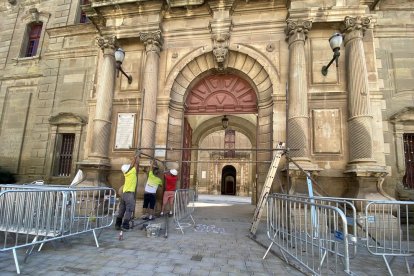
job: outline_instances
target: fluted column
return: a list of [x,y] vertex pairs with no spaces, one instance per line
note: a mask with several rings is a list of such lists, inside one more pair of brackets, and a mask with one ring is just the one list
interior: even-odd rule
[[[142,107],[143,111],[141,147],[144,148],[154,148],[155,144],[156,114],[156,102],[158,91],[159,67],[160,52],[162,43],[161,31],[154,31],[156,32],[140,33],[140,39],[144,42],[146,49],[146,57],[143,76],[143,84],[144,98]],[[154,150],[143,150],[144,153],[153,156],[154,154]]]
[[291,20],[287,20],[287,26],[286,33],[289,45],[289,76],[288,91],[289,95],[288,112],[288,147],[295,150],[290,151],[290,156],[297,161],[301,163],[305,163],[310,162],[309,135],[309,122],[308,105],[308,91],[307,70],[305,54],[305,41],[307,38],[307,34],[312,26],[312,22],[308,20],[299,20],[295,21]]
[[344,42],[346,54],[346,64],[348,87],[349,94],[348,99],[348,106],[349,116],[348,120],[349,130],[348,136],[349,142],[349,163],[359,163],[376,162],[373,158],[372,131],[372,122],[373,118],[370,109],[370,101],[367,70],[362,38],[365,30],[369,27],[371,20],[369,17],[346,17],[344,21],[345,25],[345,38]]
[[111,123],[112,105],[115,82],[115,59],[114,54],[117,47],[117,41],[115,36],[110,36],[108,37],[101,37],[97,38],[97,42],[103,53],[103,60],[100,74],[97,82],[96,99],[96,106],[95,115],[93,121],[93,126],[92,141],[90,157],[101,159],[108,159],[109,142],[111,129]]

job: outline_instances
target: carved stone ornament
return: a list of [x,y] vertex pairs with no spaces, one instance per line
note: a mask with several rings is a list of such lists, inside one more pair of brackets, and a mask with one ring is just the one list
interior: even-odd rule
[[103,50],[106,48],[116,49],[119,45],[116,36],[108,36],[104,37],[98,36],[96,39],[98,46]]
[[221,33],[217,34],[213,34],[212,37],[214,46],[213,47],[213,53],[216,59],[217,64],[220,71],[224,70],[224,64],[226,60],[228,52],[228,42],[230,35],[229,33]]
[[354,30],[360,30],[364,31],[369,28],[372,22],[372,17],[363,17],[359,16],[355,17],[346,16],[344,20],[345,30],[346,32],[350,32]]
[[285,34],[287,35],[287,39],[291,36],[298,33],[303,33],[306,39],[308,33],[312,27],[312,21],[310,20],[294,20],[288,19],[287,21],[286,19],[287,25],[287,26],[285,30]]
[[146,50],[149,51],[154,51],[159,52],[163,43],[162,35],[161,31],[155,31],[153,32],[145,32],[140,33],[140,40],[145,43],[143,44],[146,46]]

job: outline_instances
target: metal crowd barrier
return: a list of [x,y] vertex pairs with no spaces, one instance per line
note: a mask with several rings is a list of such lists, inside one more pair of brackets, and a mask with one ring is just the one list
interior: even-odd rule
[[[409,274],[411,273],[410,268],[409,258],[414,256],[414,202],[410,201],[385,201],[362,199],[327,197],[311,197],[296,195],[275,194],[274,196],[278,198],[284,198],[293,202],[298,201],[323,205],[338,208],[346,218],[346,225],[349,232],[348,239],[348,247],[352,247],[350,258],[350,267],[354,263],[353,259],[357,262],[362,258],[370,258],[370,256],[382,256],[389,274],[393,275],[391,266],[396,257],[403,257],[405,262],[405,266]],[[290,220],[289,216],[295,216],[303,217],[305,213],[310,213],[312,224],[320,224],[320,220],[314,215],[315,211],[313,206],[307,206],[303,208],[287,208],[282,206],[290,206],[291,202],[277,205],[273,204],[275,208],[285,208],[290,213],[278,211],[281,218]],[[274,210],[268,216],[268,232],[275,232],[274,225],[271,223]],[[332,216],[330,219],[337,223],[344,224]],[[269,200],[268,204],[272,204]],[[294,209],[294,213],[290,210]]]
[[333,206],[339,208],[344,214],[346,216],[348,228],[349,242],[349,247],[351,247],[350,254],[350,258],[354,258],[357,253],[357,242],[358,234],[357,221],[358,214],[355,206],[351,202],[341,198],[324,197],[320,197],[316,196],[311,198],[307,196],[301,195],[283,195],[284,197],[295,199],[307,201],[323,205]]
[[342,271],[349,274],[351,273],[350,269],[349,252],[348,246],[349,242],[347,222],[345,214],[337,207],[320,204],[297,198],[293,198],[279,194],[274,194],[268,196],[267,207],[267,234],[271,242],[263,258],[265,258],[273,244],[277,245],[285,261],[293,265],[297,265],[306,269],[314,275],[319,275]]
[[177,224],[177,229],[181,230],[182,234],[184,234],[183,228],[186,227],[194,226],[195,222],[192,215],[194,211],[194,205],[195,191],[191,189],[179,189],[175,191],[174,202],[174,207],[173,216],[176,226]]
[[115,204],[113,198],[115,198],[115,192],[112,188],[90,187],[74,188],[43,185],[0,185],[0,253],[12,250],[17,273],[21,274],[16,250],[20,248],[28,247],[25,259],[31,254],[35,246],[39,245],[38,252],[46,242],[64,238],[92,231],[97,248],[99,245],[95,231],[111,226],[114,218]]
[[[371,254],[375,255],[382,256],[387,268],[388,272],[392,275],[391,265],[395,257],[404,257],[406,268],[409,275],[411,273],[408,258],[414,256],[414,217],[409,217],[414,215],[414,202],[400,201],[372,201],[367,204],[365,210],[366,247]],[[389,261],[386,257],[391,257]]]

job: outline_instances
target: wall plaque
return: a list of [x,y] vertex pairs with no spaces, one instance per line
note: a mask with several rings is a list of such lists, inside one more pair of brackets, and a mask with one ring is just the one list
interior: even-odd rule
[[136,114],[134,113],[118,113],[118,116],[116,132],[115,145],[115,149],[128,149],[132,148],[133,144],[134,131],[135,125],[135,120]]
[[319,154],[317,153],[324,154],[322,153],[333,154],[339,154],[341,151],[342,138],[341,137],[342,125],[341,127],[340,109],[315,109],[312,111],[313,115],[313,131],[314,153]]

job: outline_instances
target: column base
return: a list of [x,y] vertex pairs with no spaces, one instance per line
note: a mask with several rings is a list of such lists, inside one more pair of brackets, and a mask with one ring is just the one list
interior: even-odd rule
[[108,180],[109,171],[111,167],[109,160],[102,159],[100,160],[87,160],[78,162],[79,167],[83,172],[85,176],[84,180],[76,186],[84,187],[86,186],[105,187],[110,187]]
[[[322,169],[318,167],[318,165],[310,162],[302,161],[296,161],[297,165],[289,163],[289,178],[290,184],[288,190],[288,194],[304,194],[309,195],[309,192],[306,177],[302,170],[307,171],[314,180]],[[315,195],[318,190],[313,184],[313,191]],[[297,166],[298,164],[301,169],[301,171]]]
[[386,193],[382,188],[382,184],[385,177],[388,173],[387,168],[384,166],[368,164],[349,164],[345,172],[344,173],[350,176],[350,184],[347,192],[345,193],[344,197],[357,198],[361,199],[376,200],[396,200]]

